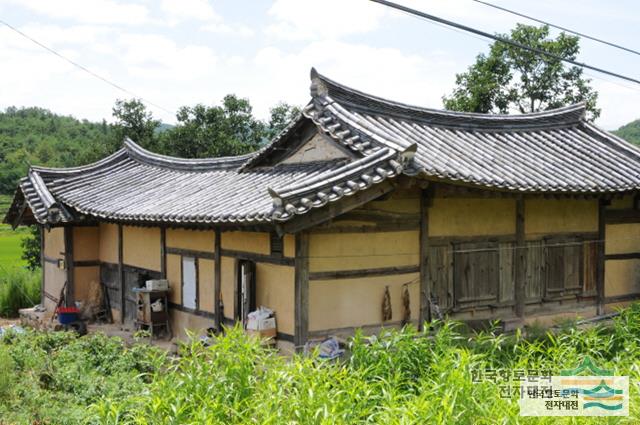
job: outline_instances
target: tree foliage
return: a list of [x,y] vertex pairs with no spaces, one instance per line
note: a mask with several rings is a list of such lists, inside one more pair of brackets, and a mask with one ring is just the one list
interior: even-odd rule
[[145,105],[138,99],[122,100],[118,99],[112,110],[113,115],[116,120],[113,126],[114,130],[114,140],[118,146],[127,136],[138,144],[148,149],[152,149],[156,148],[156,131],[161,123],[159,120],[154,119],[152,113],[147,110]]
[[[467,71],[456,76],[456,87],[450,95],[443,97],[444,107],[451,110],[486,113],[509,113],[515,111],[522,113],[543,111],[585,101],[589,119],[593,120],[599,116],[600,112],[596,105],[597,93],[590,85],[590,79],[584,78],[582,68],[576,66],[566,67],[560,60],[545,56],[498,41],[492,44],[488,54],[481,53]],[[538,27],[518,24],[510,33],[500,36],[522,44],[552,53],[557,56],[567,59],[575,60],[580,50],[579,37],[561,33],[554,39],[549,36],[549,26]]]
[[631,122],[622,126],[617,130],[613,132],[618,136],[632,143],[636,144],[640,144],[640,120],[635,120]]
[[34,270],[40,267],[41,252],[40,239],[40,227],[35,225],[30,227],[30,234],[21,241],[22,253],[21,257],[27,264],[27,269]]

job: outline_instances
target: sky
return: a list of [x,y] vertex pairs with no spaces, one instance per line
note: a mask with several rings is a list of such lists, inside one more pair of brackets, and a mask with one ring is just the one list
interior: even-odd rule
[[[111,110],[116,99],[136,97],[144,99],[156,118],[174,124],[176,110],[183,105],[217,104],[230,92],[249,99],[258,118],[268,118],[269,109],[280,101],[303,106],[309,99],[309,72],[312,65],[327,77],[366,92],[415,105],[442,108],[442,96],[452,91],[456,75],[473,63],[476,54],[488,51],[489,41],[408,15],[365,0],[51,0],[0,0],[0,18],[19,30],[128,91],[128,94],[82,71],[0,24],[0,106],[41,106],[58,113],[91,120],[112,120]],[[640,49],[640,2],[619,0],[606,2],[597,0],[535,1],[492,0],[496,4],[635,49]],[[402,4],[492,33],[509,31],[518,22],[531,23],[469,0],[397,0]],[[640,85],[589,72],[594,87],[599,91],[602,114],[596,124],[610,130],[640,117]],[[640,79],[640,56],[583,39],[580,61]]]

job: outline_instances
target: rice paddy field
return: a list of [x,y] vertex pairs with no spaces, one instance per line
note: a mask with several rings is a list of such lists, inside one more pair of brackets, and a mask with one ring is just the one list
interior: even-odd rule
[[[22,251],[21,244],[22,239],[28,234],[28,229],[22,227],[14,230],[8,225],[4,224],[0,224],[0,268],[10,268],[16,266],[21,267],[25,265],[25,263],[21,258]],[[3,218],[11,200],[11,197],[7,195],[0,195],[0,216]]]

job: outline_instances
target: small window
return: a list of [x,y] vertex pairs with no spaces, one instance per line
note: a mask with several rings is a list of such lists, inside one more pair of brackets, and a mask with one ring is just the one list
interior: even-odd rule
[[270,245],[271,255],[273,256],[277,256],[281,257],[283,254],[283,238],[278,235],[276,232],[270,234]]
[[182,257],[182,305],[187,308],[193,309],[197,309],[197,260],[193,257]]

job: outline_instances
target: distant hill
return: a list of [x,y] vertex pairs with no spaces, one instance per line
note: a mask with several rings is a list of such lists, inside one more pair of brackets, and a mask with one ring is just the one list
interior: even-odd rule
[[622,126],[617,130],[616,129],[613,133],[622,138],[632,143],[640,145],[640,119],[631,122]]
[[55,167],[68,167],[94,161],[114,149],[114,145],[111,126],[105,121],[97,123],[56,114],[44,108],[33,107],[23,108],[10,107],[0,113],[0,194],[12,193],[15,189],[18,179],[26,174],[29,164],[45,165]]
[[[120,147],[121,141],[117,140],[112,126],[104,120],[99,123],[56,114],[46,109],[37,107],[18,108],[9,106],[5,111],[0,110],[0,194],[12,194],[16,187],[18,180],[26,174],[29,164],[56,167],[67,167],[89,163],[100,159]],[[175,126],[162,122],[155,132],[161,133]]]

